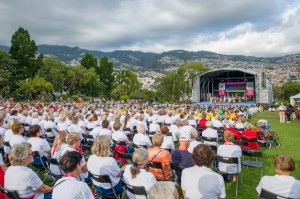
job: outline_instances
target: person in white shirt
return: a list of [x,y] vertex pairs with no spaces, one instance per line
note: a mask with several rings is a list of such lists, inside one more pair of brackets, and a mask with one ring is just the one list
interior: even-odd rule
[[164,122],[167,126],[171,126],[169,125],[173,124],[172,112],[170,111],[169,110],[168,115],[164,118]]
[[[93,154],[89,157],[89,160],[87,164],[88,171],[93,175],[109,175],[110,178],[112,182],[112,185],[117,194],[123,191],[123,187],[120,180],[121,172],[121,171],[116,161],[113,157],[110,157],[110,144],[109,140],[106,135],[101,135],[95,140],[91,149],[91,150]],[[113,195],[113,191],[111,186],[107,183],[101,183],[97,182],[93,179],[92,181],[94,185],[97,190],[98,191],[103,194],[112,196]]]
[[9,143],[12,148],[17,145],[23,142],[25,142],[28,140],[22,136],[22,134],[24,131],[23,127],[21,123],[18,122],[16,123],[12,126],[12,130],[14,134],[11,138],[10,137]]
[[4,178],[5,178],[5,182],[4,187],[5,189],[17,191],[20,198],[27,198],[34,197],[34,199],[50,199],[53,188],[48,186],[44,184],[38,176],[32,169],[27,166],[32,163],[33,159],[33,154],[31,148],[31,143],[23,142],[12,149],[9,155],[11,166],[6,170]]
[[289,198],[300,198],[300,181],[291,176],[291,172],[295,170],[295,164],[293,160],[290,156],[284,155],[277,155],[274,160],[274,164],[276,175],[274,176],[266,176],[262,177],[257,187],[255,188],[259,196],[262,188],[277,195]]
[[204,144],[202,142],[195,140],[197,139],[199,135],[197,130],[194,128],[190,130],[191,140],[189,145],[188,150],[189,153],[193,153],[194,148],[198,145],[200,144]]
[[25,123],[31,125],[32,121],[32,111],[30,110],[29,109],[28,114],[26,118]]
[[149,126],[149,131],[152,132],[156,132],[156,133],[160,132],[160,126],[161,125],[157,124],[157,120],[153,118],[152,124],[151,122]]
[[285,116],[286,117],[285,115],[286,107],[282,102],[281,104],[278,108],[278,111],[280,119],[280,123],[285,123],[285,118],[286,120]]
[[175,124],[172,124],[169,129],[169,130],[172,134],[173,140],[175,143],[178,142],[178,139],[180,135],[180,131],[181,121],[180,119],[176,119],[175,122]]
[[[68,145],[68,146],[62,149],[61,152],[60,157],[56,158],[59,160],[66,152],[71,151],[77,151],[80,146],[81,146],[81,142],[79,133],[68,133],[66,137],[66,142]],[[80,179],[83,181],[88,182],[90,181],[87,170],[87,166],[86,161],[84,156],[82,156],[81,164],[82,168],[82,172],[80,175]]]
[[83,131],[83,129],[79,126],[78,125],[78,118],[75,116],[73,116],[72,119],[72,124],[68,127],[68,131],[69,133],[74,132],[79,133],[80,135],[81,140],[83,140],[83,135],[82,137]]
[[[53,145],[51,151],[51,157],[57,159],[58,159],[62,156],[61,153],[64,149],[68,147],[68,144],[66,144],[66,133],[62,132],[58,132],[53,143]],[[51,164],[50,165],[50,169],[52,173],[58,175],[62,175],[61,169],[57,166],[59,165]]]
[[55,137],[55,136],[57,133],[57,126],[55,122],[53,122],[53,118],[54,119],[52,115],[50,114],[46,115],[45,118],[46,122],[44,124],[44,128],[46,131],[47,138],[48,137]]
[[54,186],[52,198],[53,199],[94,199],[94,197],[89,186],[85,183],[77,180],[77,177],[80,175],[81,171],[81,155],[79,152],[75,151],[71,151],[62,156],[62,157],[59,162],[60,168],[64,171],[65,175],[65,176],[57,181]]
[[0,119],[0,134],[2,137],[3,138],[4,138],[6,130],[7,129],[3,127],[4,121],[4,120],[1,116]]
[[[207,121],[206,124],[207,129],[205,129],[202,133],[202,137],[214,138],[218,138],[218,135],[217,130],[212,129],[212,125],[213,125],[211,121]],[[204,141],[204,144],[208,144],[210,145],[217,146],[217,142],[214,142]]]
[[[240,172],[241,170],[241,164],[240,159],[242,155],[241,147],[237,145],[233,144],[234,136],[230,131],[225,131],[224,134],[225,143],[222,145],[218,146],[217,152],[217,156],[218,155],[222,157],[237,158],[239,158],[239,163],[237,168],[236,164],[228,164],[220,162],[219,161],[218,168],[221,172],[222,172],[235,174]],[[236,176],[233,176],[233,180],[235,181],[236,180]]]
[[193,127],[194,128],[198,127],[197,126],[196,119],[195,121],[194,115],[190,115],[189,117],[188,115],[188,125]]
[[166,125],[162,125],[160,131],[162,135],[163,133],[164,137],[163,142],[161,148],[164,149],[171,149],[171,150],[175,149],[175,147],[172,136],[167,136],[167,135],[169,132],[169,130],[167,126]]
[[194,167],[187,168],[183,170],[182,174],[181,183],[182,190],[184,198],[196,199],[201,198],[220,198],[218,199],[226,198],[225,185],[223,177],[219,174],[211,170],[211,166],[214,161],[214,155],[210,146],[208,145],[202,144],[195,147],[192,155],[195,165]]
[[[14,118],[13,118],[9,120],[8,119],[7,126],[6,125],[7,129],[4,135],[4,142],[9,142],[11,138],[14,134],[12,130],[12,126],[16,123],[18,123],[18,120]],[[8,155],[11,149],[11,147],[4,146],[4,150],[6,155]]]
[[33,112],[32,114],[32,118],[31,125],[39,124],[40,121],[38,117],[38,115],[39,117],[38,112]]
[[189,125],[187,120],[186,119],[182,119],[181,121],[181,125],[183,125],[179,128],[180,130],[180,134],[184,133],[182,134],[188,134],[193,127]]
[[62,114],[60,114],[59,117],[59,122],[57,124],[57,130],[61,132],[62,131],[66,133],[68,132],[68,126],[66,122],[66,115]]
[[[143,148],[139,148],[133,153],[132,164],[126,165],[121,169],[124,170],[123,178],[126,183],[132,186],[144,186],[145,189],[147,193],[148,193],[150,189],[157,181],[155,177],[152,173],[145,171],[145,167],[148,162],[148,154],[147,150]],[[134,195],[129,192],[127,192],[128,197],[131,198],[140,199],[144,199],[145,197],[146,196]]]
[[19,121],[21,124],[25,124],[26,123],[27,111],[28,110],[23,110],[21,115],[20,116]]
[[121,124],[119,123],[115,123],[113,127],[114,129],[114,131],[112,135],[112,139],[117,142],[126,142],[126,144],[130,144],[130,142],[127,137],[125,133],[121,131],[120,132]]
[[224,129],[224,124],[222,122],[222,118],[223,120],[222,116],[218,115],[214,121],[211,123],[213,123],[213,127],[218,128],[222,128],[223,127]]
[[138,124],[137,129],[137,131],[138,133],[134,135],[133,139],[133,143],[138,146],[148,146],[146,147],[152,146],[152,144],[149,137],[146,135],[145,134],[145,129],[144,124],[140,123],[142,124]]
[[112,133],[112,132],[109,128],[109,122],[107,120],[103,120],[105,121],[102,121],[102,128],[99,129],[99,132],[97,136],[96,137],[101,135],[105,135],[109,138],[111,146],[112,144],[113,146]]
[[40,138],[41,132],[41,127],[38,125],[32,125],[29,129],[30,138],[26,141],[32,145],[32,150],[34,151],[38,151],[41,157],[44,156],[49,156],[51,152],[51,148],[47,140],[45,139]]

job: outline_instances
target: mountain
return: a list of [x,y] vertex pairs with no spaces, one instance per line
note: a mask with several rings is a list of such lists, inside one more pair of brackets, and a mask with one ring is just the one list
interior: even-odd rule
[[[80,59],[87,53],[91,53],[94,56],[99,59],[106,56],[114,63],[114,67],[119,68],[124,68],[133,70],[137,72],[146,71],[167,72],[176,71],[177,67],[184,63],[200,62],[207,66],[214,68],[232,67],[233,68],[243,68],[260,72],[264,71],[269,79],[276,83],[281,83],[288,80],[300,80],[300,65],[299,67],[300,59],[300,54],[289,55],[278,57],[260,57],[237,55],[224,55],[206,51],[195,51],[175,50],[159,53],[124,50],[118,50],[111,52],[106,52],[82,49],[78,47],[74,47],[53,45],[38,45],[38,53],[44,52],[45,57],[50,57],[58,60],[70,65],[75,65],[80,63]],[[9,47],[0,45],[0,49],[4,50],[8,53]]]

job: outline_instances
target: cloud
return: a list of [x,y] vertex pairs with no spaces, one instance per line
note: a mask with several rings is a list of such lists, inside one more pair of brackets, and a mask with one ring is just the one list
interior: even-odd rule
[[162,0],[117,0],[113,1],[97,0],[90,0],[85,2],[76,0],[51,0],[38,1],[30,0],[24,1],[16,0],[0,2],[0,24],[2,28],[0,36],[0,44],[10,45],[10,39],[13,33],[20,26],[28,29],[33,39],[39,44],[52,44],[78,46],[82,48],[106,51],[121,50],[136,50],[156,52],[178,49],[198,51],[205,50],[228,54],[240,54],[260,56],[272,56],[300,52],[296,49],[300,42],[299,29],[300,19],[299,2],[291,0],[268,0],[260,1],[246,0],[240,1],[230,0],[226,1],[214,0],[207,1],[203,0],[174,0],[170,1]]

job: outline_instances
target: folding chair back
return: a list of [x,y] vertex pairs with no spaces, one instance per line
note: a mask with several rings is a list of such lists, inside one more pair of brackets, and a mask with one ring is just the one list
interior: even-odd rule
[[119,158],[123,158],[128,161],[131,162],[132,160],[133,153],[132,155],[132,153],[128,153],[120,152],[117,151],[116,153],[118,154]]
[[[121,179],[122,184],[126,191],[127,191],[135,195],[142,195],[146,197],[146,199],[148,199],[147,193],[144,186],[133,186],[128,184],[123,180],[125,179]],[[127,198],[129,198],[128,195]]]
[[208,137],[202,136],[202,141],[213,142],[217,143],[218,139],[216,138]]
[[147,149],[149,147],[146,145],[139,145],[133,144],[134,148],[138,149],[139,148],[143,148]]
[[176,183],[177,182],[180,186],[181,184],[181,180],[182,172],[184,168],[184,167],[171,163],[171,168],[174,170],[177,177]]
[[[116,193],[114,188],[112,184],[112,182],[109,176],[110,175],[99,175],[93,174],[89,172],[90,175],[92,179],[93,180],[99,183],[109,183],[113,191],[113,196],[111,196],[105,195],[98,191],[97,192],[97,194],[100,194],[98,195],[103,196],[107,198],[118,198],[118,194]],[[94,189],[96,190],[98,189]]]
[[[241,164],[243,166],[249,167],[256,168],[261,170],[260,175],[260,177],[262,177],[263,171],[263,163],[262,161],[258,161],[258,158],[262,159],[262,152],[260,151],[244,150],[242,150],[242,155],[245,156],[251,157],[255,157],[256,158],[255,162],[254,160],[243,160]],[[243,183],[244,173],[244,169],[242,169],[242,178],[241,182]]]
[[294,199],[292,198],[281,196],[266,190],[262,188],[261,191],[260,195],[260,199],[276,199],[280,198],[289,199]]
[[113,140],[114,144],[116,145],[123,146],[127,146],[126,142],[124,141],[117,141]]
[[[51,184],[52,187],[56,182],[58,179],[62,178],[64,174],[63,173],[59,166],[58,160],[54,158],[47,158],[47,161],[48,165],[54,165],[57,166],[60,172],[60,174],[55,174],[51,171],[50,166],[49,167],[45,167],[45,170],[48,175],[53,179],[53,182]],[[47,177],[45,177],[43,181],[46,180]]]
[[3,195],[7,196],[9,199],[21,199],[18,194],[17,191],[9,190],[8,190],[4,188],[0,185],[0,189]]

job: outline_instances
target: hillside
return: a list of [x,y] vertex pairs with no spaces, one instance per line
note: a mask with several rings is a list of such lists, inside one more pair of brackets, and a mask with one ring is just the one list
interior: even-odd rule
[[[90,53],[99,59],[106,56],[114,63],[114,67],[130,69],[137,71],[147,71],[166,72],[175,71],[178,66],[184,63],[200,62],[207,66],[214,68],[232,67],[235,68],[243,68],[256,71],[265,71],[269,79],[270,79],[276,84],[289,80],[293,80],[300,79],[300,74],[296,69],[300,62],[300,54],[290,55],[279,57],[258,57],[238,55],[224,55],[206,51],[199,51],[195,52],[182,50],[176,50],[160,53],[147,52],[124,50],[118,50],[111,52],[94,51],[90,50],[82,49],[78,47],[61,46],[53,45],[38,45],[38,53],[43,52],[46,57],[50,57],[61,61],[69,65],[74,65],[79,64],[80,60],[86,53]],[[0,48],[8,52],[9,47],[5,46],[0,46]]]

